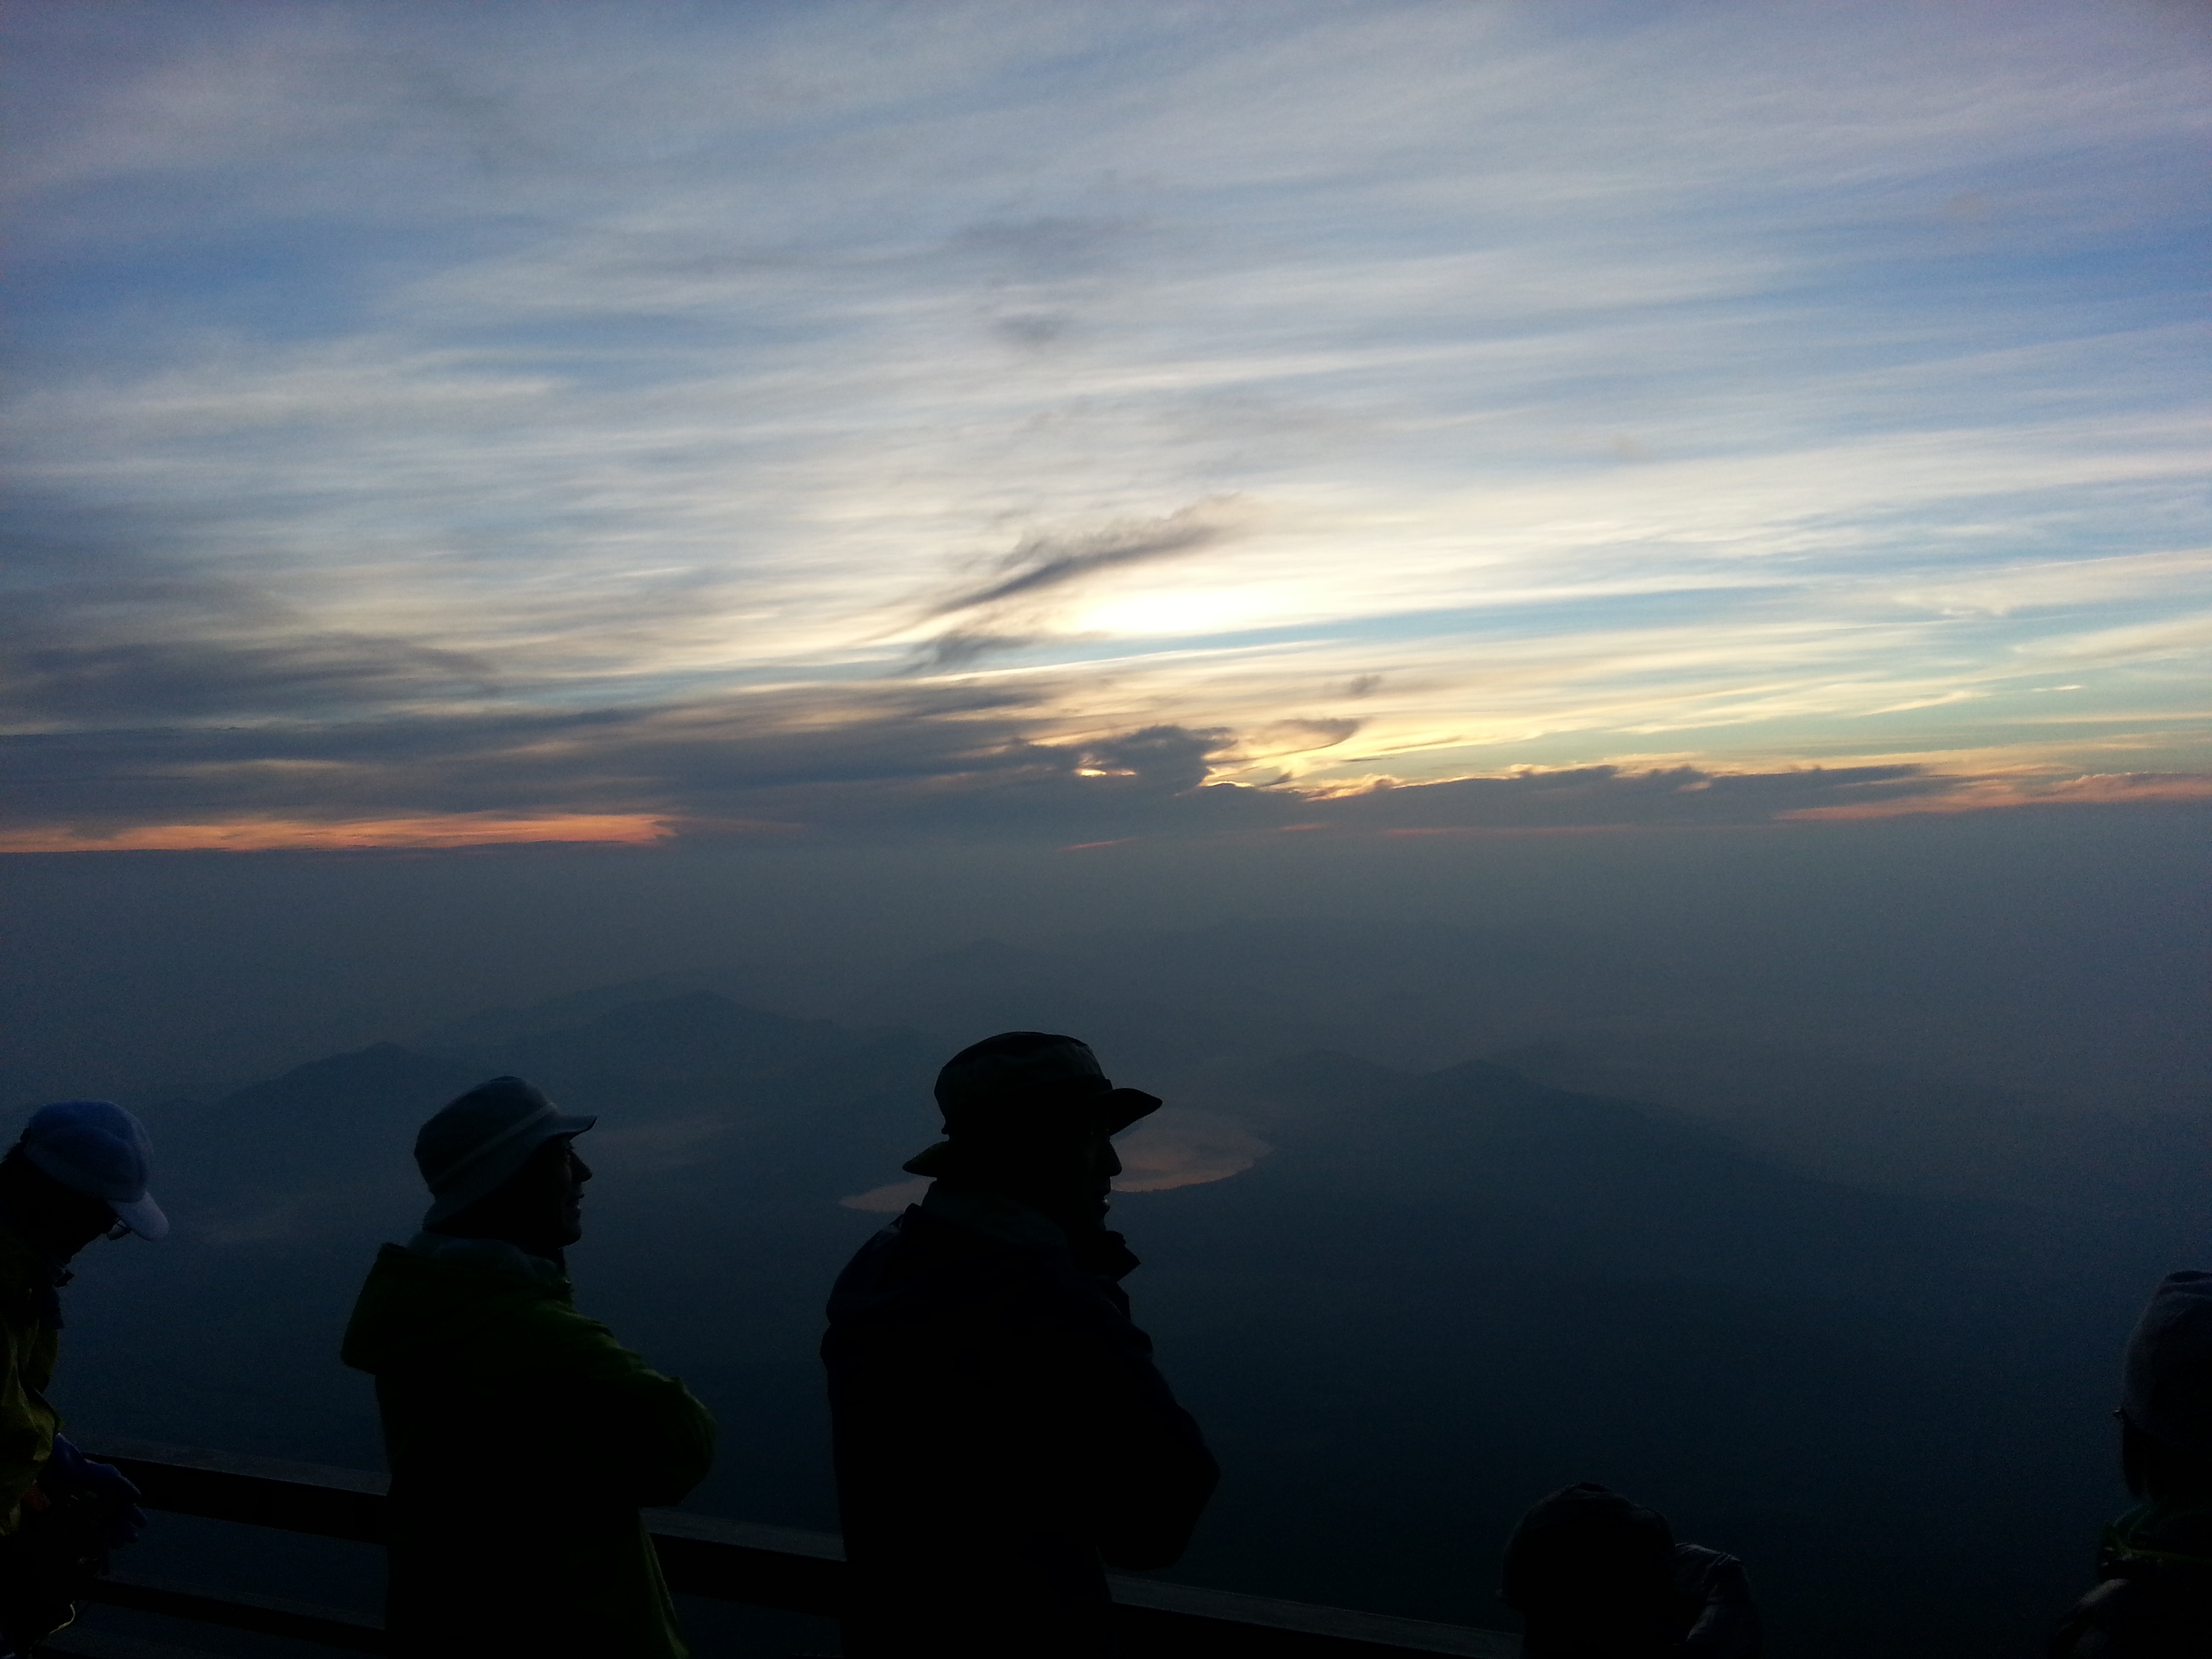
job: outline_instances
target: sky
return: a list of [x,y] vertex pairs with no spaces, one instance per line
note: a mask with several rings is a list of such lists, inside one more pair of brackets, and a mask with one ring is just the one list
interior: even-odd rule
[[1726,827],[1923,813],[2169,805],[2212,798],[2205,191],[2212,13],[2171,0],[1827,4],[1049,1],[1046,3],[40,3],[2,11],[9,116],[6,792],[0,850],[348,848],[735,839],[1095,845],[1148,837]]

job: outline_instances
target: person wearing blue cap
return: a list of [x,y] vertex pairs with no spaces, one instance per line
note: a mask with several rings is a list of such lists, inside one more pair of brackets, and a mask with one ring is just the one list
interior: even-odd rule
[[169,1224],[147,1190],[151,1143],[142,1123],[125,1108],[102,1100],[71,1100],[40,1108],[0,1164],[0,1650],[23,1654],[75,1618],[75,1603],[105,1565],[107,1551],[136,1540],[144,1522],[137,1488],[113,1467],[88,1459],[59,1431],[63,1420],[44,1396],[55,1367],[61,1318],[58,1291],[73,1277],[68,1265],[85,1246],[103,1237],[163,1237]]
[[360,1296],[343,1345],[344,1363],[374,1375],[392,1478],[388,1508],[386,1623],[391,1652],[405,1659],[477,1659],[509,1654],[539,1659],[684,1659],[687,1653],[639,1508],[678,1503],[709,1469],[716,1432],[711,1417],[678,1380],[656,1372],[573,1307],[565,1252],[582,1237],[582,1186],[592,1175],[572,1146],[597,1120],[562,1114],[541,1091],[517,1077],[497,1077],[459,1097],[423,1125],[414,1153],[434,1202],[409,1243],[383,1247]]
[[939,1073],[935,1092],[948,1137],[903,1166],[934,1180],[924,1198],[863,1245],[833,1288],[822,1353],[827,1368],[837,1488],[849,1569],[843,1650],[848,1659],[1103,1659],[1115,1652],[1105,1565],[1141,1570],[1172,1565],[1182,1553],[1219,1476],[1194,1420],[1174,1400],[1119,1282],[1139,1264],[1120,1235],[1103,1227],[1112,1177],[1121,1170],[1110,1138],[1162,1104],[1155,1096],[1111,1085],[1088,1045],[1060,1034],[1009,1031],[961,1051]]

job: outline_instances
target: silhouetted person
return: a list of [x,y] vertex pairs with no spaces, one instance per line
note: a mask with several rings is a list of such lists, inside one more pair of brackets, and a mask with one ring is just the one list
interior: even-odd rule
[[650,1370],[602,1325],[574,1311],[563,1252],[581,1237],[581,1187],[592,1176],[571,1145],[596,1119],[563,1115],[537,1088],[504,1076],[460,1096],[422,1127],[414,1152],[435,1201],[409,1244],[384,1246],[361,1294],[343,1346],[346,1364],[374,1373],[390,1468],[387,1616],[392,1653],[406,1657],[678,1659],[687,1654],[639,1509],[680,1501],[709,1469],[715,1435],[712,1419],[679,1381]]
[[2051,1645],[2057,1659],[2199,1659],[2212,1654],[2212,1273],[2186,1272],[2169,1275],[2157,1288],[2129,1341],[2124,1364],[2120,1429],[2123,1476],[2139,1504],[2106,1528],[2095,1565],[2100,1582],[2067,1616]]
[[1755,1659],[1761,1649],[1759,1622],[1741,1561],[1715,1550],[1675,1542],[1665,1517],[1598,1485],[1585,1482],[1551,1494],[1526,1513],[1509,1543],[1504,1564],[1502,1600],[1523,1616],[1522,1653],[1528,1659]]
[[1218,1476],[1194,1422],[1172,1399],[1117,1281],[1139,1264],[1119,1235],[1103,1229],[1110,1180],[1121,1168],[1109,1138],[1161,1104],[1154,1097],[1110,1085],[1088,1047],[1068,1036],[1014,1031],[965,1048],[942,1068],[935,1091],[948,1138],[904,1166],[936,1179],[925,1197],[863,1246],[834,1287],[825,1341],[838,1486],[852,1588],[844,1651],[849,1659],[961,1655],[962,1659],[1048,1659],[1111,1654],[1103,1564],[1133,1570],[1170,1565],[1180,1555]]
[[153,1241],[167,1236],[168,1221],[146,1190],[151,1143],[136,1116],[112,1102],[82,1100],[52,1103],[34,1112],[16,1144],[0,1161],[0,1330],[6,1349],[0,1380],[0,1653],[29,1652],[40,1639],[72,1622],[76,1602],[105,1568],[108,1550],[135,1540],[144,1524],[137,1488],[112,1466],[88,1460],[59,1433],[61,1418],[44,1397],[56,1364],[61,1317],[58,1291],[73,1278],[67,1264],[90,1242],[133,1233]]

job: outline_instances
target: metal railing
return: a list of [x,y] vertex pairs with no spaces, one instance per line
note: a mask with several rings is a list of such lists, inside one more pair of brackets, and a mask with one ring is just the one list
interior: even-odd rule
[[[1133,1659],[1377,1659],[1389,1655],[1453,1655],[1467,1659],[1516,1659],[1518,1639],[1500,1632],[1212,1590],[1147,1579],[1109,1575],[1120,1642]],[[375,1545],[384,1541],[386,1477],[367,1472],[109,1439],[87,1449],[118,1467],[141,1488],[148,1509]],[[785,1613],[836,1618],[842,1601],[845,1568],[840,1540],[830,1534],[655,1510],[645,1512],[649,1530],[672,1590]],[[92,1600],[105,1605],[368,1654],[387,1651],[381,1625],[356,1614],[256,1595],[206,1590],[138,1578],[123,1571],[100,1580]],[[48,1645],[56,1655],[121,1652],[106,1639],[66,1632]]]

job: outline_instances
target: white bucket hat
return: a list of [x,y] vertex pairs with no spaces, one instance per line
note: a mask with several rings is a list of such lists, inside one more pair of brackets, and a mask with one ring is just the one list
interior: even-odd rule
[[422,1127],[416,1142],[414,1157],[434,1200],[423,1221],[424,1230],[433,1230],[493,1193],[518,1172],[535,1152],[548,1140],[583,1133],[594,1126],[597,1117],[564,1115],[543,1092],[518,1077],[502,1076],[487,1081],[452,1101]]

